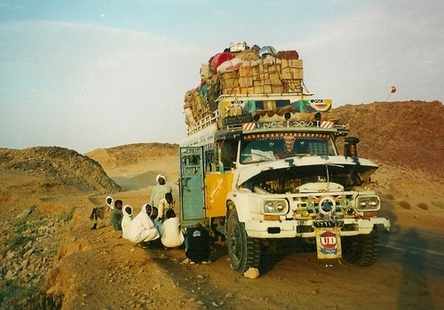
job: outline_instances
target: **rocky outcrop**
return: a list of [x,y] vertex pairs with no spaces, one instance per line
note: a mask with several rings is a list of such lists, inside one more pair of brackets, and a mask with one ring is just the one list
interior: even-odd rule
[[35,176],[44,178],[46,187],[61,185],[75,188],[83,192],[94,191],[105,193],[118,192],[120,188],[105,172],[100,164],[94,160],[75,151],[59,147],[35,147],[21,150],[9,149],[0,149],[0,172],[7,173],[15,173],[27,176]]

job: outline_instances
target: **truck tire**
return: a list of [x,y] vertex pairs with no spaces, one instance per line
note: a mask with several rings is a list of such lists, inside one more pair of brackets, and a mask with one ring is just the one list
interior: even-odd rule
[[369,266],[375,263],[377,258],[377,231],[373,231],[369,234],[343,238],[343,243],[342,247],[344,260],[350,263],[355,264],[361,266]]
[[246,271],[251,267],[259,269],[261,253],[261,249],[259,240],[247,236],[244,223],[240,223],[238,219],[237,211],[233,208],[229,213],[227,223],[227,234],[226,239],[228,252],[231,262],[231,268],[234,270],[242,273]]

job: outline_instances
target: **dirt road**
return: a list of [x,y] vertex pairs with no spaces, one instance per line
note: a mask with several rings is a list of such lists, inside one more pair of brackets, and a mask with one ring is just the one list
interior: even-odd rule
[[444,276],[444,250],[443,236],[434,235],[424,232],[408,231],[391,236],[380,248],[380,260],[376,265],[365,268],[358,267],[346,264],[342,265],[326,266],[318,263],[314,253],[299,252],[297,247],[289,246],[281,257],[268,257],[268,267],[262,277],[256,280],[248,280],[230,270],[228,259],[222,248],[218,249],[218,258],[210,265],[182,265],[178,263],[184,256],[180,250],[169,251],[165,254],[164,250],[148,250],[148,255],[155,257],[154,261],[171,276],[174,281],[191,296],[212,308],[241,309],[354,309],[358,307],[362,309],[427,309],[440,308],[444,303],[444,290],[441,286]]
[[[284,250],[277,254],[265,253],[264,258],[263,274],[259,279],[250,280],[231,270],[225,249],[221,246],[216,247],[213,261],[209,264],[192,265],[180,263],[186,258],[182,249],[165,250],[149,248],[135,256],[136,261],[142,256],[146,256],[148,270],[159,270],[165,277],[158,279],[146,278],[147,282],[156,283],[163,287],[172,282],[176,293],[186,297],[177,297],[177,304],[169,303],[169,308],[176,308],[186,304],[198,308],[219,309],[357,309],[438,309],[444,307],[444,235],[415,229],[401,230],[381,235],[379,261],[371,267],[359,267],[347,264],[339,264],[328,266],[319,263],[316,258],[316,254],[303,248],[296,242],[284,243]],[[118,194],[133,206],[141,203],[146,197],[146,191],[135,191]],[[108,305],[111,309],[123,307],[123,303],[114,303],[98,298],[93,305]],[[102,245],[103,249],[115,247],[115,241],[107,239]],[[154,294],[150,296],[160,304],[165,296]],[[128,286],[140,286],[139,280]],[[126,244],[125,240],[120,239],[119,243]],[[120,249],[125,252],[125,246]],[[85,300],[87,309],[89,303]]]

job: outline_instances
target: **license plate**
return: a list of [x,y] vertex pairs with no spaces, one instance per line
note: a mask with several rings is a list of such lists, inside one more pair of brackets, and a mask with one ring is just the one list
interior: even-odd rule
[[316,228],[316,233],[317,255],[318,259],[337,259],[342,257],[341,240],[340,236],[340,232],[338,228]]

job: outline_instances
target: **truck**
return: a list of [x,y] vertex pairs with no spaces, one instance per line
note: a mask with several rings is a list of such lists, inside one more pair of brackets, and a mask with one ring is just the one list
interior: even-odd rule
[[[368,187],[371,175],[378,167],[373,161],[359,157],[357,152],[358,138],[348,136],[347,125],[329,117],[332,100],[313,98],[313,94],[300,92],[220,94],[212,105],[218,108],[187,128],[187,137],[180,147],[180,172],[179,185],[181,226],[186,229],[197,225],[208,230],[213,237],[224,240],[233,270],[243,273],[251,268],[259,268],[264,245],[280,239],[300,239],[315,245],[318,259],[323,260],[341,260],[367,267],[376,261],[376,244],[379,231],[391,229],[389,220],[378,215],[381,205],[381,200],[377,193]],[[338,147],[338,141],[342,141],[343,147],[342,155]]]

